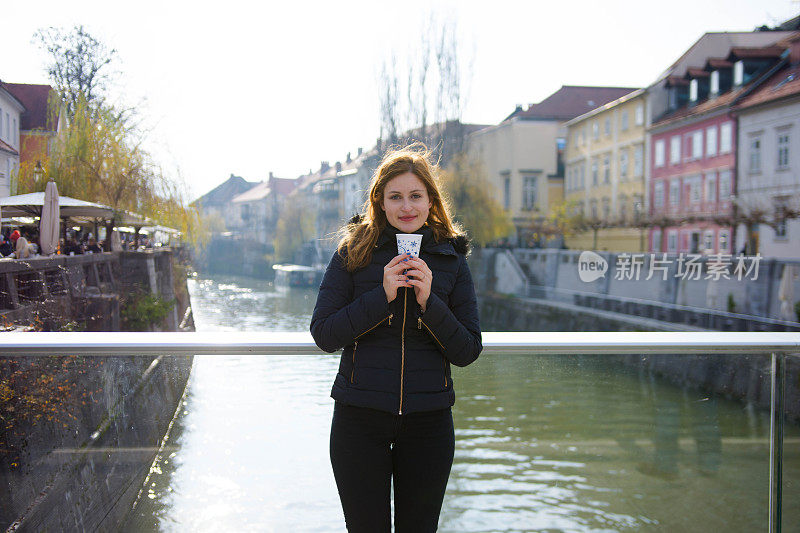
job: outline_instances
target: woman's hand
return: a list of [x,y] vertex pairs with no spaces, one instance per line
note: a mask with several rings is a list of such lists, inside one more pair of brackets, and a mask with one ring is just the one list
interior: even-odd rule
[[432,272],[422,258],[416,257],[410,257],[406,263],[412,268],[405,273],[410,278],[408,282],[414,288],[416,299],[422,310],[424,312],[431,292]]
[[402,274],[403,270],[408,268],[408,264],[403,260],[409,257],[405,254],[400,254],[392,259],[384,268],[383,285],[387,298],[387,302],[391,302],[396,298],[398,288],[411,286],[407,280],[407,276]]

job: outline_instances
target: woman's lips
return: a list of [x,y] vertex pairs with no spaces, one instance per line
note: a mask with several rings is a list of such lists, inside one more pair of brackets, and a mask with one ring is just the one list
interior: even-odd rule
[[409,216],[405,217],[398,217],[403,221],[408,221],[412,220],[417,217],[415,216]]

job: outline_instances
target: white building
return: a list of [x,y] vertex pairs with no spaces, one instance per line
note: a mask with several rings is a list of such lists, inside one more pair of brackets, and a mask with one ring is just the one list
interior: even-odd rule
[[20,134],[19,130],[21,114],[26,110],[21,103],[4,88],[0,85],[0,197],[6,197],[11,195],[12,178],[19,171],[20,157]]
[[[755,224],[750,237],[759,253],[766,258],[800,259],[800,219],[796,218],[800,205],[800,64],[800,34],[790,45],[790,55],[783,60],[783,66],[737,105],[738,113],[738,147],[736,204],[742,214],[754,213],[761,216],[764,222]],[[736,252],[742,249],[748,237],[747,227],[741,223],[736,230]],[[796,216],[785,217],[787,207]]]

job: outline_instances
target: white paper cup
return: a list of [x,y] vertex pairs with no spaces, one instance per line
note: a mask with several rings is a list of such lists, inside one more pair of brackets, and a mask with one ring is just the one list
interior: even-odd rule
[[413,256],[418,257],[421,245],[422,238],[422,234],[397,234],[397,242],[398,254],[402,254],[409,253]]

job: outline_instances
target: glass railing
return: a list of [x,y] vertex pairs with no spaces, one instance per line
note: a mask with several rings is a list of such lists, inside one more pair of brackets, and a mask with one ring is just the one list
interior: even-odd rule
[[[789,333],[486,333],[482,357],[466,368],[454,368],[456,454],[441,515],[440,532],[548,530],[581,531],[642,531],[791,530],[800,520],[800,453],[798,378],[800,335]],[[328,439],[333,401],[328,397],[340,356],[320,353],[307,333],[8,333],[0,363],[0,415],[3,428],[0,497],[0,525],[12,531],[67,530],[179,531],[210,530],[344,531],[344,522],[329,462]]]

